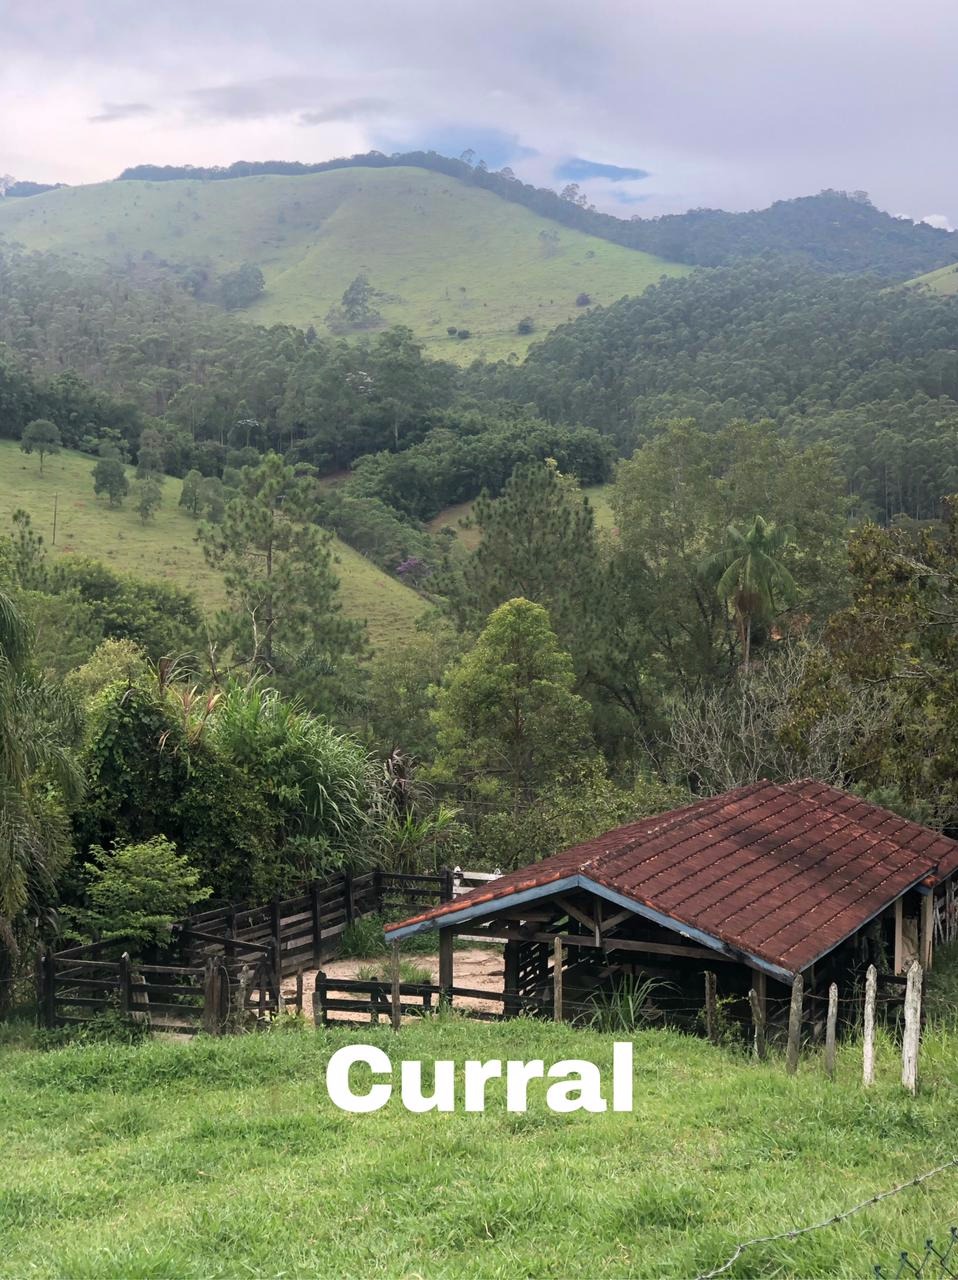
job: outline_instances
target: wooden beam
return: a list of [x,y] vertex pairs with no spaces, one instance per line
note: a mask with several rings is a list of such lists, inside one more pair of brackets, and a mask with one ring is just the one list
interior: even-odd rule
[[[603,936],[600,946],[604,950],[621,950],[694,959],[705,959],[716,962],[740,963],[735,958],[707,948],[692,945],[684,946]],[[467,929],[473,936],[505,941],[516,940],[552,943],[558,937],[566,946],[579,946],[595,948],[595,942],[591,936],[571,934],[554,934],[542,932],[527,933],[523,931],[502,929],[486,930],[470,924]]]
[[903,898],[898,898],[894,905],[894,945],[893,972],[897,975],[901,973],[903,969]]
[[593,917],[589,916],[571,903],[564,896],[557,896],[554,901],[572,918],[577,920],[592,932],[597,928],[596,923]]
[[517,1016],[519,1010],[518,986],[519,968],[519,954],[520,944],[517,938],[508,939],[504,952],[504,974],[503,1013],[505,1017]]
[[554,1021],[559,1022],[563,1021],[563,947],[561,939],[556,938],[554,945],[553,978],[554,1010]]

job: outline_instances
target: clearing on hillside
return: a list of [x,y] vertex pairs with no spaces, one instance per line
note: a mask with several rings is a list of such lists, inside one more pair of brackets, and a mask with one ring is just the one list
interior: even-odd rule
[[[250,261],[262,270],[267,288],[260,299],[240,314],[260,323],[284,322],[324,329],[327,313],[357,276],[364,273],[377,295],[372,302],[384,325],[407,324],[433,355],[460,362],[523,355],[531,343],[592,304],[608,304],[627,294],[639,293],[665,275],[685,275],[692,269],[558,225],[485,191],[430,171],[404,167],[392,169],[356,168],[293,177],[266,176],[220,181],[119,181],[53,191],[40,196],[0,202],[0,236],[28,247],[117,264],[150,256],[172,264],[208,266],[218,274]],[[520,334],[520,323],[529,318],[532,331]]]
[[[152,521],[143,525],[129,498],[122,508],[110,508],[104,499],[95,497],[91,475],[95,460],[87,455],[66,451],[46,459],[42,476],[36,456],[25,456],[15,441],[0,441],[0,532],[9,532],[11,515],[18,507],[27,511],[52,554],[97,557],[116,570],[145,578],[162,579],[193,590],[207,614],[221,606],[224,599],[221,577],[209,567],[196,540],[197,522],[178,506],[182,481],[167,476],[163,488],[163,504]],[[371,563],[356,550],[336,538],[334,545],[344,610],[349,616],[367,620],[371,643],[379,648],[410,635],[426,605],[416,593]],[[57,546],[51,546],[54,499],[57,503]]]

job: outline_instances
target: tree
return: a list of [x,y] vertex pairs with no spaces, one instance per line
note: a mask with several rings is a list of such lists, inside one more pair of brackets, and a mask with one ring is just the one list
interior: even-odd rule
[[129,492],[129,483],[124,465],[118,458],[102,457],[93,468],[94,491],[96,495],[107,494],[110,507],[119,507]]
[[185,914],[189,908],[211,896],[212,889],[201,885],[199,874],[177,850],[175,845],[161,835],[140,843],[116,846],[107,852],[96,845],[90,851],[96,861],[85,863],[87,906],[69,912],[88,937],[93,935],[148,945],[168,941],[171,925]]
[[491,795],[507,799],[515,813],[533,798],[537,790],[563,776],[571,775],[594,755],[589,730],[589,705],[573,691],[575,680],[571,656],[561,650],[545,607],[518,597],[495,609],[472,650],[446,674],[434,714],[438,741],[437,776],[460,786],[477,784]]
[[160,431],[153,428],[147,428],[141,432],[137,454],[137,463],[136,474],[138,479],[144,479],[150,477],[156,478],[158,482],[162,482],[165,462],[165,445],[164,438]]
[[465,562],[460,575],[439,586],[447,592],[458,625],[476,629],[496,607],[508,600],[519,596],[544,606],[562,647],[571,651],[581,674],[593,637],[595,618],[592,596],[601,568],[592,507],[573,477],[562,475],[554,459],[517,465],[498,499],[482,494],[475,504],[472,519],[483,532],[478,546]]
[[183,479],[179,506],[184,507],[193,517],[198,517],[203,503],[202,490],[204,478],[198,470],[192,468]]
[[136,509],[141,519],[144,524],[153,519],[162,502],[162,488],[160,482],[151,474],[136,481],[134,494]]
[[208,562],[223,573],[229,608],[218,617],[219,635],[233,645],[233,660],[254,672],[276,674],[288,685],[317,695],[332,684],[344,665],[364,651],[362,625],[342,617],[338,581],[333,569],[331,536],[312,523],[311,486],[275,454],[268,454],[258,468],[244,468],[241,493],[228,503],[221,524],[203,526],[199,534]]
[[47,419],[34,419],[24,427],[21,438],[21,450],[28,455],[35,452],[39,454],[40,462],[40,472],[42,476],[44,458],[47,454],[54,455],[59,453],[62,442],[59,429],[53,422]]
[[79,799],[83,780],[74,752],[79,727],[72,703],[57,686],[35,675],[29,667],[29,644],[25,623],[9,597],[0,593],[0,1007],[9,1000],[13,968],[32,920],[42,919],[53,902],[57,879],[72,852],[67,807]]
[[737,623],[745,676],[749,673],[752,633],[756,624],[769,624],[780,610],[796,596],[797,588],[791,573],[784,563],[784,557],[795,545],[790,530],[756,515],[744,532],[732,524],[726,528],[726,545],[723,551],[710,558],[705,567],[706,576],[717,580],[715,588],[720,599],[731,605]]
[[219,295],[223,306],[230,311],[247,306],[258,298],[265,288],[265,279],[259,267],[252,263],[245,263],[235,270],[224,275],[219,283]]

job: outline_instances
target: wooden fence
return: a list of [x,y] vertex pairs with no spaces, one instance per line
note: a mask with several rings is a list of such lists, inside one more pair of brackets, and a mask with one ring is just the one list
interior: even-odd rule
[[150,1024],[154,1029],[191,1034],[199,1030],[217,1031],[250,1015],[269,1016],[282,1007],[281,980],[318,966],[337,952],[345,929],[365,916],[407,908],[413,911],[453,899],[453,871],[444,869],[434,875],[407,875],[377,870],[357,876],[345,874],[305,884],[296,895],[262,904],[239,903],[193,913],[173,927],[171,942],[154,963],[133,963],[122,941],[99,942],[38,956],[37,991],[39,1021],[49,1027],[78,1026],[108,1011]]

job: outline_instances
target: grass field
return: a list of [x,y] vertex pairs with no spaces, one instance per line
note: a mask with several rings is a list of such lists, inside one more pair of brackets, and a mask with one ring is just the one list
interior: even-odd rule
[[[111,509],[105,500],[94,497],[91,475],[94,460],[85,455],[67,452],[46,459],[41,477],[37,455],[25,456],[15,441],[0,441],[0,530],[7,531],[11,513],[20,506],[28,512],[53,555],[90,555],[121,571],[148,578],[165,579],[194,591],[207,612],[223,604],[222,581],[206,563],[195,537],[197,523],[178,507],[182,482],[169,476],[164,483],[163,504],[155,519],[144,526],[128,498],[121,509]],[[367,620],[372,644],[381,647],[410,634],[425,605],[419,596],[338,539],[335,544],[344,610],[351,616]],[[51,547],[54,499],[58,502],[57,545]]]
[[[429,527],[434,533],[446,526],[453,528],[462,544],[469,550],[474,550],[481,540],[481,532],[476,526],[462,528],[460,523],[470,517],[475,503],[471,501],[452,505],[444,509],[429,522]],[[609,501],[611,489],[610,484],[588,486],[584,489],[593,508],[597,527],[601,530],[611,530],[614,524],[614,515]]]
[[958,266],[950,264],[907,282],[910,285],[923,285],[928,287],[932,292],[943,295],[950,295],[958,293]]
[[[36,197],[0,202],[0,236],[31,248],[120,263],[149,251],[168,262],[211,265],[218,272],[252,260],[263,270],[267,291],[244,315],[261,323],[281,321],[322,329],[328,309],[361,271],[384,296],[379,306],[385,322],[408,324],[435,355],[458,361],[523,355],[532,340],[577,314],[575,300],[582,292],[601,305],[641,291],[664,275],[686,274],[690,269],[555,224],[493,194],[423,169],[344,169],[301,177],[267,176],[216,182],[118,182],[64,189]],[[519,336],[516,325],[527,315],[535,322],[532,336]],[[468,341],[447,336],[451,325],[472,331]],[[556,240],[540,241],[540,231]]]
[[[636,1036],[634,1113],[556,1115],[545,1109],[541,1084],[530,1085],[528,1113],[506,1113],[501,1082],[489,1085],[485,1114],[409,1114],[395,1096],[382,1112],[360,1116],[337,1111],[326,1097],[323,1072],[333,1049],[359,1039],[384,1047],[393,1059],[478,1058],[587,1058],[606,1070],[611,1062],[611,1037],[540,1023],[479,1024],[450,1019],[403,1029],[397,1040],[387,1030],[307,1030],[129,1047],[90,1045],[41,1052],[17,1045],[15,1028],[0,1031],[0,1276],[21,1280],[254,1277],[565,1277],[691,1277],[725,1262],[738,1241],[822,1220],[953,1156],[958,1039],[931,1031],[923,1048],[923,1090],[912,1101],[895,1081],[900,1065],[888,1045],[880,1045],[876,1087],[861,1089],[859,1046],[841,1048],[837,1081],[826,1080],[818,1055],[808,1055],[795,1079],[786,1076],[780,1059],[763,1064],[672,1032],[643,1032]],[[958,1168],[820,1232],[749,1249],[729,1277],[867,1277],[876,1262],[894,1268],[900,1249],[920,1251],[926,1237],[944,1238],[958,1211]]]

